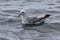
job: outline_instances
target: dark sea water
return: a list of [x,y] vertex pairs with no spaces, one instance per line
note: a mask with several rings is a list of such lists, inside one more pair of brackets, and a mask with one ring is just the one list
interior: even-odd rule
[[[0,40],[60,40],[60,0],[0,0]],[[31,10],[37,9],[37,10],[35,10],[35,12],[33,12],[39,14],[41,16],[41,14],[50,14],[50,15],[53,15],[50,17],[45,21],[45,24],[41,25],[41,26],[30,26],[30,27],[26,27],[26,26],[24,27],[22,26],[22,24],[21,24],[21,18],[20,17],[17,17],[19,14],[21,10],[29,10],[31,14],[32,12]],[[33,16],[34,14],[31,15]],[[31,10],[29,10],[30,8]],[[24,11],[27,12],[27,11]],[[37,10],[39,10],[37,11]],[[41,11],[39,12],[39,11]]]

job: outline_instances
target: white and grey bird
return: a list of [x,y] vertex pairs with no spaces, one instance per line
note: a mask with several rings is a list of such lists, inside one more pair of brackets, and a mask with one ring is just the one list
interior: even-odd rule
[[[28,13],[25,12],[25,11],[21,11],[20,14],[18,15],[18,18],[20,16],[22,17],[22,24],[32,24],[33,25],[33,24],[43,24],[45,21],[49,16],[52,16],[50,14],[46,14],[43,17],[39,17],[39,14],[38,13],[39,13],[39,11],[37,12],[37,10],[31,11],[30,9],[29,12],[27,11]],[[36,11],[34,12],[34,11]],[[35,13],[36,12],[36,13]],[[34,15],[33,15],[34,14]]]

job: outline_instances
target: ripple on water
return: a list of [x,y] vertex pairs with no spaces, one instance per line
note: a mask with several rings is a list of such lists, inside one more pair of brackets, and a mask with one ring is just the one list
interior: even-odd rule
[[55,9],[52,7],[48,7],[48,9]]
[[0,33],[0,40],[19,40],[19,38],[15,37],[12,36],[14,35],[8,35]]
[[42,0],[25,0],[28,2],[40,2],[44,0]]
[[5,38],[4,38],[0,37],[0,40],[10,40]]
[[18,0],[13,0],[16,1],[20,1]]
[[60,13],[59,11],[51,10],[53,11],[47,11],[45,12],[52,13]]
[[56,4],[47,4],[48,6],[52,6]]
[[11,0],[9,0],[0,0],[0,2],[7,2]]
[[55,8],[60,8],[60,6],[56,6]]
[[55,2],[58,3],[60,3],[60,1]]
[[[7,14],[0,13],[1,16],[9,16],[11,15]],[[1,19],[1,18],[0,17],[0,19]]]
[[3,10],[3,12],[8,13],[19,13],[21,11],[17,10]]
[[24,30],[19,33],[17,34],[21,34],[18,36],[21,36],[22,39],[31,39],[39,36],[40,34],[41,33],[34,30]]
[[0,6],[12,6],[9,4],[2,4],[4,5],[0,4]]

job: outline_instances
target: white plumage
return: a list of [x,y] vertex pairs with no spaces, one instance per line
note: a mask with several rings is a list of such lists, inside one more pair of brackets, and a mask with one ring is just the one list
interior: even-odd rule
[[[35,20],[37,20],[41,17],[44,17],[44,15],[42,16],[40,15],[40,11],[35,9],[30,9],[26,10],[21,10],[20,13],[21,15],[20,16],[22,19],[22,24],[33,24],[32,22]],[[45,19],[44,19],[40,21],[42,22],[41,23],[44,22]],[[40,23],[41,22],[36,22],[35,24],[38,23]]]

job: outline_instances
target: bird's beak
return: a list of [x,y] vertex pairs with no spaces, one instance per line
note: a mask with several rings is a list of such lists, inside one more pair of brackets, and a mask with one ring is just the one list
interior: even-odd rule
[[19,18],[21,14],[22,16],[22,13],[21,12],[18,16]]

